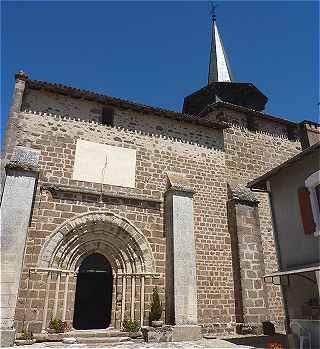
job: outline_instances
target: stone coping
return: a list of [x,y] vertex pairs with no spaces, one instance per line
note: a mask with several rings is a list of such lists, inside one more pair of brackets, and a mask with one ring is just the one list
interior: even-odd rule
[[168,191],[178,191],[193,194],[195,193],[190,182],[183,174],[172,172],[167,172],[168,182]]
[[27,164],[24,164],[20,162],[16,161],[10,161],[5,165],[5,169],[8,170],[17,170],[29,172],[39,172],[39,168],[36,166],[31,165]]
[[258,204],[259,202],[254,192],[244,185],[240,183],[236,183],[230,182],[228,185],[231,195],[231,198],[229,199],[234,200],[240,202],[244,202],[254,204]]
[[11,159],[5,164],[5,168],[8,169],[12,169],[26,171],[38,172],[39,168],[38,164],[40,156],[40,152],[37,150],[20,146],[15,146],[14,149]]

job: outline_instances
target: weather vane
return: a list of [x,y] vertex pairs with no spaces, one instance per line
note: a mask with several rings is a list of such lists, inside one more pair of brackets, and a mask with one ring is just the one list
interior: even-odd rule
[[217,5],[213,2],[209,2],[210,9],[209,11],[213,22],[214,21],[216,20],[216,8],[219,6]]

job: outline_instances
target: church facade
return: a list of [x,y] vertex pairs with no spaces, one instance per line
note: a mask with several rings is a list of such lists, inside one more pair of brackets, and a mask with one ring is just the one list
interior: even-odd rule
[[59,318],[76,329],[121,327],[124,320],[131,319],[147,326],[153,287],[158,287],[165,308],[163,318],[167,324],[197,328],[217,335],[245,331],[259,333],[262,321],[273,321],[278,329],[284,329],[285,313],[280,286],[263,283],[263,275],[278,271],[276,245],[273,236],[268,199],[265,193],[254,193],[245,187],[248,182],[301,151],[307,134],[319,128],[309,121],[298,124],[263,112],[267,98],[253,84],[233,82],[230,69],[214,19],[208,85],[185,98],[182,113],[153,107],[49,82],[33,80],[24,72],[17,73],[7,127],[2,198],[2,231],[1,330],[7,336],[24,328],[35,333],[45,332],[51,319]]

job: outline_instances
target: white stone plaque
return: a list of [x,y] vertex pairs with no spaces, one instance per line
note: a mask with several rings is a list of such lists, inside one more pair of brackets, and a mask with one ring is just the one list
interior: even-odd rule
[[135,184],[136,151],[137,150],[96,143],[78,139],[76,147],[73,175],[73,180],[101,183],[125,187],[135,188]]

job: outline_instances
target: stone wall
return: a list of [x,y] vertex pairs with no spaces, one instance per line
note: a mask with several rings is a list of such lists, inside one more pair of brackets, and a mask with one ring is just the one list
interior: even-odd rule
[[[41,184],[49,182],[90,188],[100,190],[100,184],[72,181],[72,172],[76,141],[77,138],[119,146],[124,146],[137,149],[136,189],[121,188],[105,185],[103,190],[115,193],[124,193],[144,197],[157,199],[162,198],[167,183],[166,172],[179,172],[185,174],[192,183],[196,192],[194,199],[196,242],[199,253],[197,261],[199,292],[199,317],[201,322],[208,321],[212,316],[210,309],[224,322],[233,322],[233,308],[232,275],[230,258],[231,254],[228,238],[226,216],[221,200],[226,201],[226,184],[223,177],[224,154],[221,150],[188,143],[160,136],[154,136],[141,132],[133,132],[119,128],[113,128],[88,122],[81,122],[45,115],[22,113],[21,117],[24,133],[22,143],[29,143],[34,148],[41,150],[40,162],[41,172],[31,225],[29,231],[25,262],[25,271],[23,278],[27,276],[27,268],[35,265],[42,245],[48,235],[68,218],[90,210],[103,209],[114,212],[128,219],[141,230],[150,242],[156,262],[156,272],[160,273],[160,279],[155,281],[164,293],[165,241],[163,227],[163,210],[158,211],[126,205],[120,202],[116,203],[110,199],[102,205],[87,197],[77,193],[71,197],[67,195],[58,199],[51,197],[47,192],[40,192]],[[33,291],[28,297],[28,314],[37,313],[37,309],[31,307],[33,296],[40,302],[39,284],[34,285],[32,281],[29,289]],[[34,331],[40,329],[41,309],[38,314],[27,321]],[[222,132],[208,130],[221,136],[213,141],[221,144]],[[223,303],[217,304],[214,300],[214,296],[223,298]],[[17,320],[21,321],[22,312],[20,307],[17,311]],[[26,292],[26,284],[23,280],[21,289],[22,295]],[[215,285],[224,285],[222,292]],[[212,257],[208,263],[208,255]],[[201,128],[197,133],[201,134]],[[174,126],[178,129],[179,125]]]
[[88,121],[90,120],[99,122],[101,119],[102,109],[102,105],[94,102],[77,98],[71,98],[67,96],[62,95],[58,95],[54,93],[50,92],[31,89],[27,88],[24,95],[21,109],[23,110],[30,109],[37,112],[44,112],[69,117],[73,116],[80,119]]
[[[270,170],[277,165],[285,161],[293,156],[301,150],[301,145],[299,139],[289,141],[287,137],[287,126],[260,119],[255,119],[255,130],[251,131],[248,130],[248,120],[246,116],[236,112],[226,112],[225,116],[228,121],[232,123],[232,127],[226,130],[224,139],[226,164],[229,182],[239,182],[244,184]],[[259,216],[265,271],[267,274],[278,270],[277,257],[275,243],[273,237],[273,231],[269,204],[268,195],[264,193],[257,193],[257,197],[259,202]],[[284,330],[284,318],[285,318],[280,286],[270,285],[266,285],[270,318],[275,323],[278,330]]]
[[[139,131],[147,135],[154,137],[161,136],[178,140],[184,143],[189,143],[197,145],[202,145],[208,148],[216,148],[221,149],[223,146],[223,139],[220,131],[203,127],[180,121],[180,122],[166,118],[151,114],[146,114],[124,109],[115,109],[114,116],[114,125],[134,132]],[[100,122],[102,111],[102,105],[96,102],[77,99],[55,94],[50,92],[27,89],[23,99],[22,110],[30,110],[41,113],[46,113],[86,121]],[[169,152],[172,148],[169,146]],[[179,147],[178,143],[175,147]]]
[[[151,245],[160,279],[152,281],[159,286],[163,296],[165,275],[165,245],[163,207],[159,210],[128,205],[126,201],[109,199],[100,204],[95,198],[80,193],[54,198],[40,187],[46,182],[100,190],[100,184],[72,180],[72,174],[76,140],[81,139],[137,150],[136,188],[124,188],[104,185],[103,190],[110,192],[162,200],[167,184],[166,172],[177,172],[185,175],[195,191],[194,200],[194,223],[197,259],[198,317],[200,324],[216,333],[234,332],[236,320],[232,253],[227,212],[227,183],[232,180],[248,181],[287,159],[300,149],[298,142],[288,140],[284,132],[285,127],[273,122],[261,121],[264,132],[248,131],[244,115],[227,111],[231,121],[230,128],[224,131],[205,127],[148,114],[119,109],[115,110],[115,127],[109,127],[93,121],[97,119],[102,107],[95,103],[39,91],[29,90],[24,97],[22,110],[33,110],[20,113],[21,133],[16,143],[40,150],[40,166],[41,172],[28,235],[24,267],[16,316],[17,323],[21,327],[23,317],[32,330],[36,332],[41,326],[41,310],[44,300],[43,288],[45,280],[27,280],[28,268],[35,265],[42,245],[49,234],[67,219],[81,213],[93,210],[107,210],[125,217],[142,231]],[[268,208],[263,198],[260,205],[261,234],[266,271],[277,269]],[[274,318],[280,321],[283,314],[278,290],[271,288],[269,292],[269,303],[274,311]],[[60,115],[47,115],[53,112]]]
[[[28,268],[36,266],[40,251],[47,237],[57,228],[69,218],[77,216],[78,214],[97,210],[103,212],[107,210],[116,213],[129,220],[134,222],[143,232],[150,242],[156,263],[156,272],[161,274],[160,280],[154,279],[151,284],[150,279],[146,279],[146,313],[149,308],[152,286],[158,286],[164,298],[164,280],[163,276],[165,264],[165,241],[162,230],[162,218],[160,212],[156,210],[141,208],[127,206],[120,202],[116,203],[111,202],[115,200],[108,200],[101,204],[96,202],[96,197],[92,198],[81,194],[63,195],[58,199],[45,191],[41,193],[39,188],[34,207],[34,212],[29,231],[24,263],[24,269],[20,286],[19,299],[16,312],[17,329],[21,329],[23,318],[25,316],[25,320],[30,330],[36,333],[40,332],[42,323],[45,300],[45,291],[47,280],[47,274],[42,272],[32,272],[29,278]],[[69,285],[66,320],[72,323],[75,286],[75,279],[71,278]],[[55,283],[56,275],[50,283],[48,311],[48,322],[52,317],[55,294]],[[61,319],[61,313],[64,289],[64,278],[62,278],[59,289],[59,306],[58,315]],[[130,297],[126,298],[126,318],[129,318],[130,306]]]

